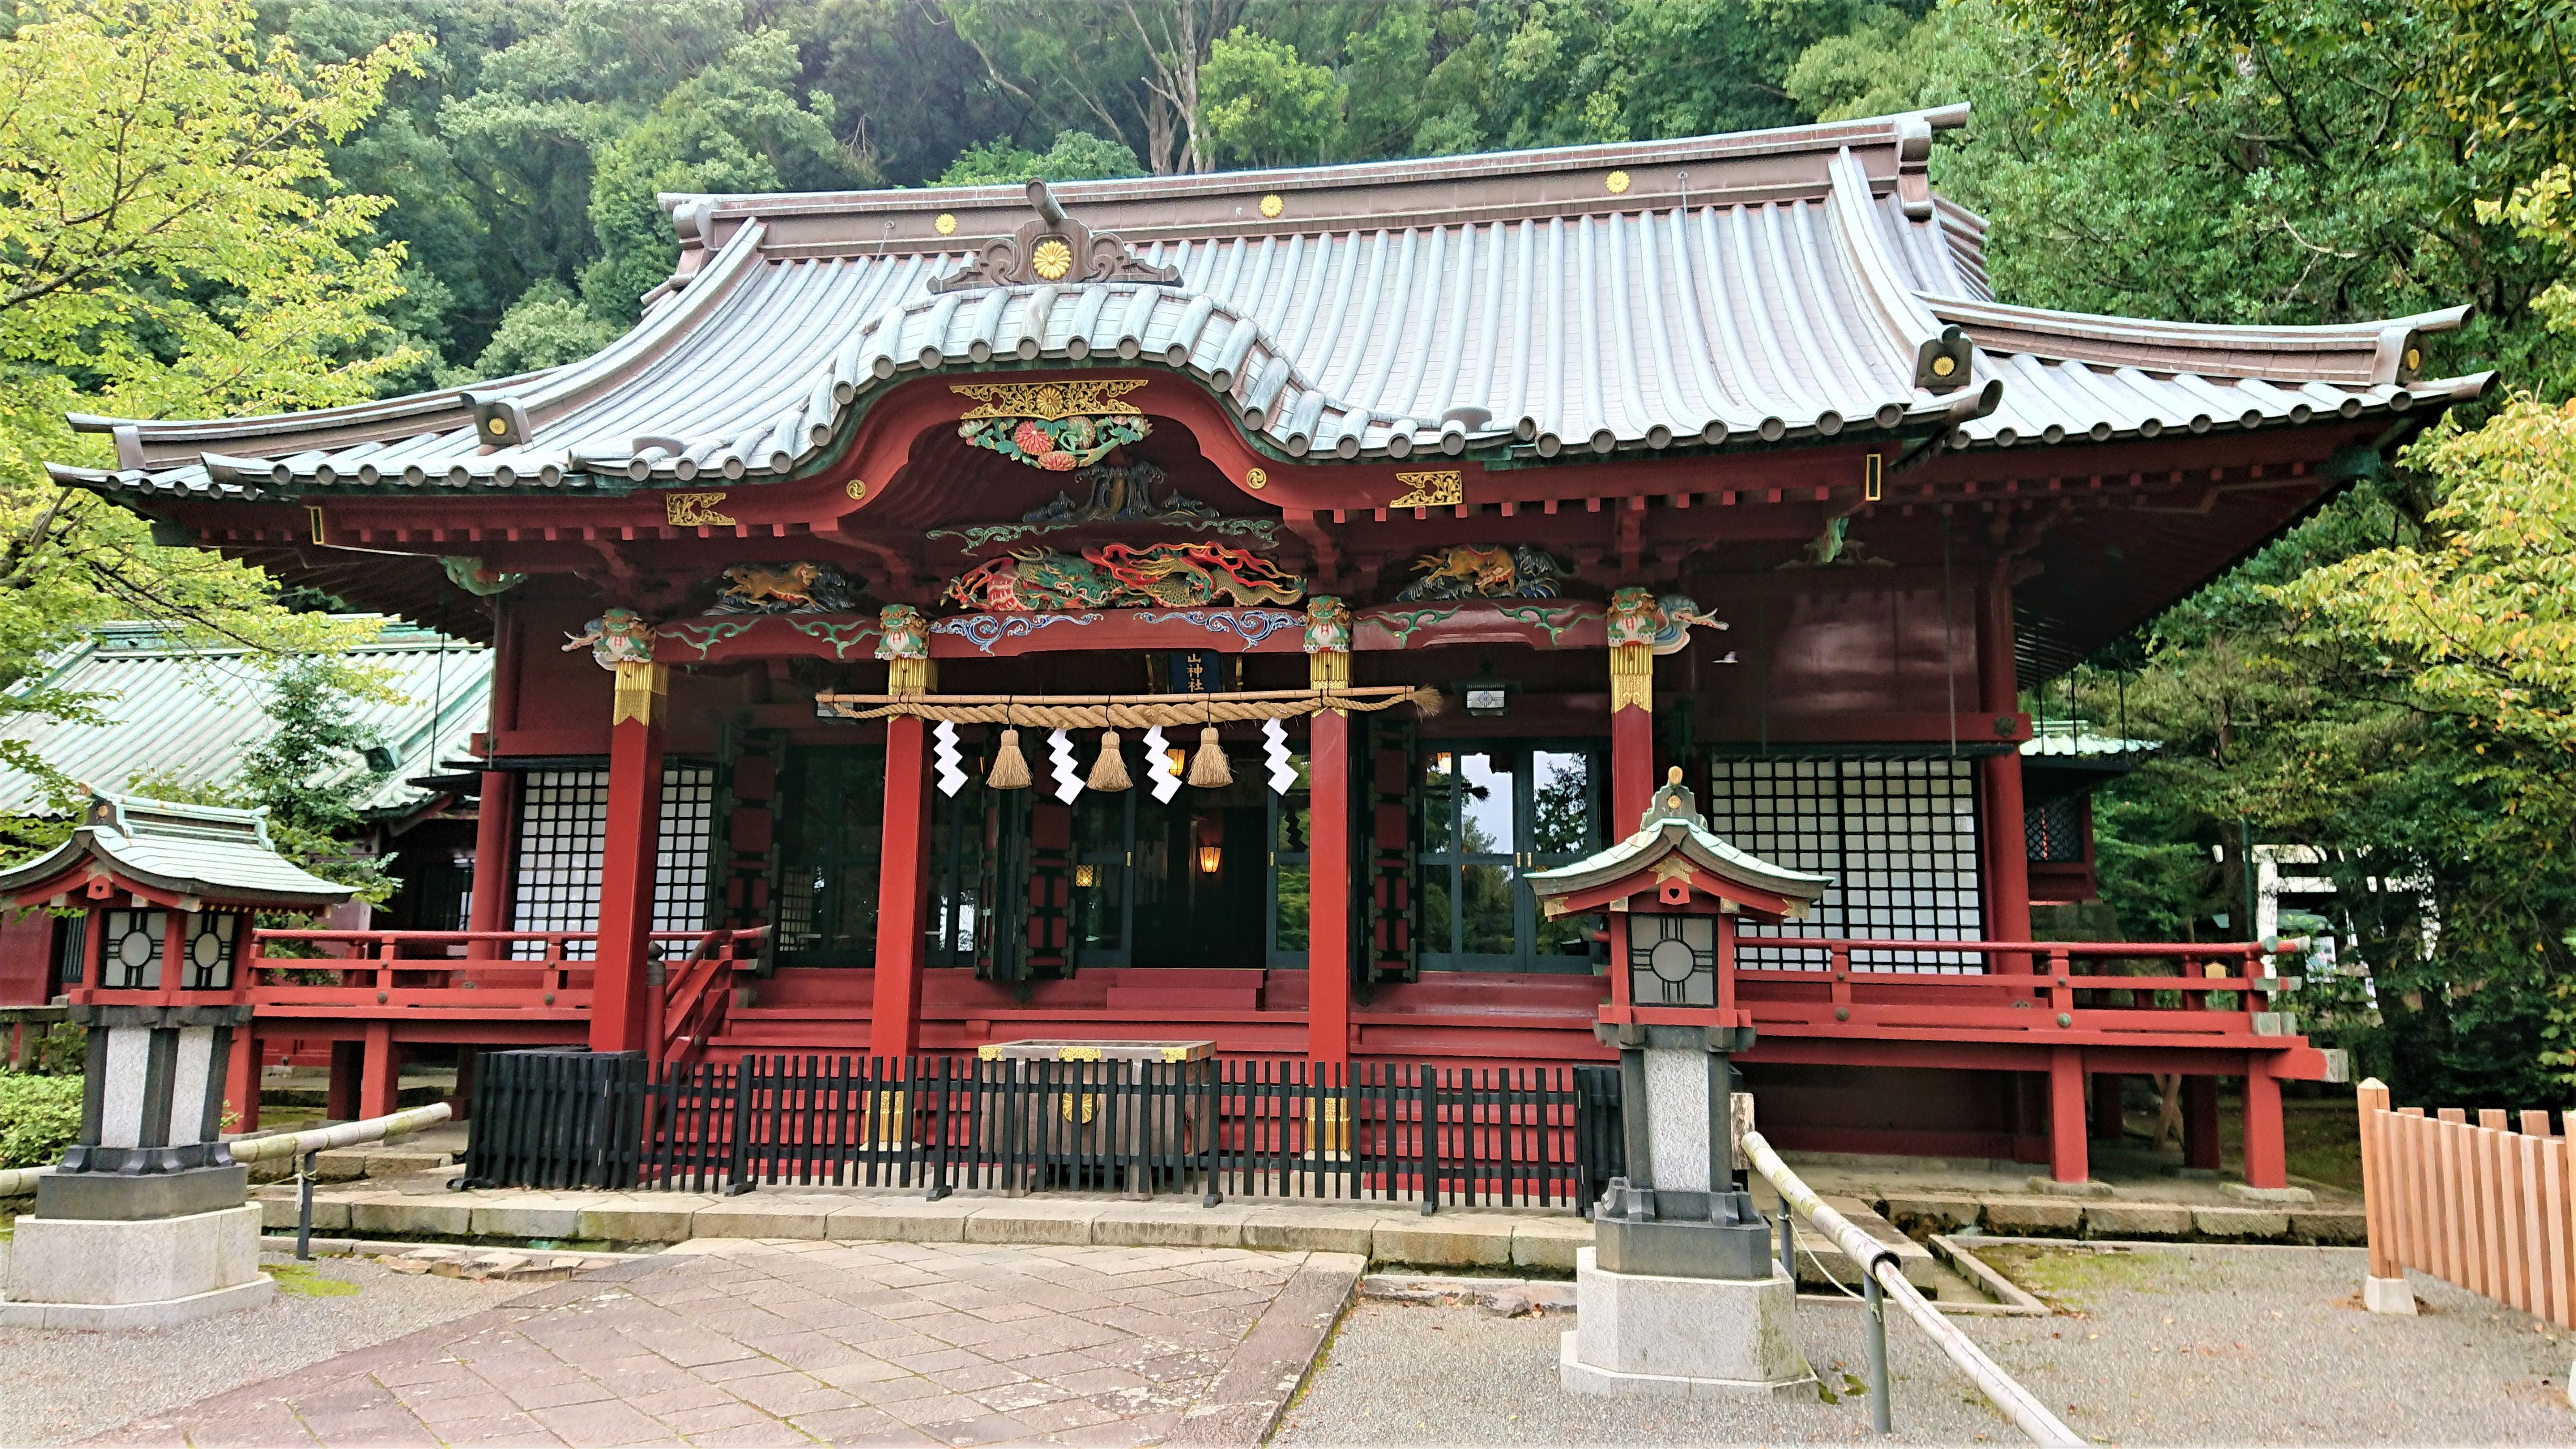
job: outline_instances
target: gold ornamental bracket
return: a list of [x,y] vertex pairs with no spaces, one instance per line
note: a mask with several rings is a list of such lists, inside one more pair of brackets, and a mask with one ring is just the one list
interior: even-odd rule
[[1623,643],[1610,648],[1611,710],[1613,714],[1632,707],[1649,712],[1653,709],[1654,657],[1651,645],[1643,643]]
[[1464,502],[1463,475],[1461,470],[1450,469],[1396,473],[1394,481],[1407,488],[1407,492],[1384,505],[1389,508],[1423,508],[1459,505]]
[[1123,400],[1127,395],[1145,387],[1150,379],[1078,379],[1040,383],[978,383],[950,385],[953,393],[974,400],[978,405],[959,414],[960,422],[991,418],[1030,418],[1056,422],[1076,416],[1142,416],[1142,408]]
[[999,695],[816,694],[818,712],[860,721],[905,716],[957,724],[985,724],[1053,729],[1126,729],[1169,728],[1300,717],[1329,709],[1344,712],[1372,712],[1410,704],[1429,717],[1443,705],[1440,690],[1427,686],[1372,686],[1353,688],[1234,692],[1188,695],[1005,696]]
[[649,726],[656,723],[668,691],[668,666],[650,662],[622,661],[615,664],[611,725],[633,722]]

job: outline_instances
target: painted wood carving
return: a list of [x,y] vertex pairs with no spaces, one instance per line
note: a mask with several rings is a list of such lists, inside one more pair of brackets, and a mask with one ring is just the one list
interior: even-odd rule
[[568,642],[562,648],[565,653],[588,646],[600,667],[613,669],[619,663],[645,663],[652,662],[655,628],[632,609],[613,606],[586,623],[581,633],[567,635]]
[[1414,567],[1421,575],[1395,595],[1398,602],[1479,598],[1548,598],[1560,595],[1562,580],[1572,577],[1573,571],[1544,550],[1526,544],[1514,547],[1459,545],[1440,549],[1417,558]]
[[1215,604],[1293,604],[1304,598],[1303,580],[1250,553],[1211,543],[1168,543],[1142,546],[1108,544],[1072,553],[1039,549],[1019,550],[969,569],[949,584],[942,597],[971,610],[990,613],[1055,612],[1105,607],[1176,607]]
[[725,583],[708,614],[848,613],[855,609],[858,584],[834,566],[810,561],[798,561],[787,565],[745,564],[728,567],[722,574]]
[[1096,463],[1116,448],[1150,436],[1151,424],[1136,405],[1123,401],[1125,395],[1146,386],[1144,379],[1025,383],[958,384],[951,390],[978,403],[960,416],[959,436],[968,443],[1042,470],[1067,472]]

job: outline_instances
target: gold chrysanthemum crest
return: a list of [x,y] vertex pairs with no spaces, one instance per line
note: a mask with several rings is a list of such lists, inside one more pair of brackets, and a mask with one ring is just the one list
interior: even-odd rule
[[959,415],[961,421],[985,418],[1033,418],[1052,421],[1075,416],[1140,415],[1142,409],[1120,399],[1146,386],[1148,379],[1103,379],[1037,383],[980,383],[951,385],[953,393],[976,400],[979,405]]

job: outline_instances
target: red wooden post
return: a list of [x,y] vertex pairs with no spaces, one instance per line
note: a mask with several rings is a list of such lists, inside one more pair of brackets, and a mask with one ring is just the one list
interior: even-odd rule
[[1611,836],[1616,840],[1634,831],[1647,808],[1656,786],[1653,752],[1653,655],[1649,644],[1624,644],[1611,647]]
[[362,1119],[389,1115],[398,1108],[400,1052],[390,1035],[390,1022],[378,1020],[366,1023],[357,1116]]
[[2079,1183],[2089,1180],[2089,1166],[2081,1050],[2072,1047],[2052,1048],[2049,1072],[2049,1123],[2052,1179],[2064,1183]]
[[[467,929],[475,931],[507,930],[511,919],[514,878],[515,827],[520,779],[515,772],[488,768],[482,773],[477,800],[477,819]],[[487,759],[499,749],[499,734],[516,726],[521,654],[511,612],[504,601],[496,599],[496,635],[486,741]],[[494,942],[471,942],[466,950],[469,960],[507,957],[506,947]]]
[[590,1048],[602,1052],[639,1050],[644,1046],[646,979],[657,858],[667,672],[664,665],[623,661],[616,666],[616,686],[611,728],[611,754],[590,1024]]
[[870,1053],[881,1058],[899,1058],[918,1053],[923,969],[925,965],[930,814],[925,722],[918,717],[899,715],[888,718],[883,808]]
[[[514,826],[517,810],[519,777],[514,771],[490,770],[481,773],[467,929],[478,932],[507,930],[510,922],[514,874]],[[507,955],[505,947],[493,941],[472,941],[467,948],[468,959],[494,959]]]
[[2118,1074],[2096,1073],[2092,1075],[2092,1138],[2097,1141],[2116,1143],[2125,1141],[2123,1088],[2125,1079]]
[[[1992,940],[2027,941],[2031,931],[2021,756],[2016,748],[1986,758],[1981,770],[1984,804],[1987,935]],[[1983,711],[1996,721],[2018,714],[2017,685],[2009,560],[1999,561],[1981,596],[1979,667]],[[2004,972],[2029,971],[2031,964],[2027,956],[2006,954],[1994,958],[1997,968]]]
[[224,1100],[234,1119],[223,1130],[240,1133],[256,1131],[259,1126],[259,1095],[260,1063],[253,1021],[243,1021],[232,1027]]
[[2278,1080],[2263,1070],[2261,1063],[2251,1063],[2244,1081],[2243,1124],[2245,1183],[2254,1188],[2286,1187],[2285,1147]]
[[2181,1086],[2185,1167],[2216,1171],[2223,1164],[2220,1140],[2217,1079],[2204,1075],[2185,1075]]
[[1309,746],[1310,766],[1308,976],[1308,1056],[1310,1061],[1346,1064],[1349,1060],[1350,954],[1349,928],[1351,836],[1350,831],[1349,718],[1341,711],[1326,708],[1313,715]]
[[326,1096],[325,1116],[334,1121],[356,1120],[364,1114],[360,1111],[364,1042],[352,1040],[335,1040],[329,1043],[330,1065]]

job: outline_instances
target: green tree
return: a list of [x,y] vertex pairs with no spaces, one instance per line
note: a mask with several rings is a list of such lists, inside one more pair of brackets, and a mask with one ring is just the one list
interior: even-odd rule
[[1036,153],[1017,147],[1006,137],[971,146],[957,156],[932,184],[940,186],[958,186],[1023,183],[1029,180],[1065,181],[1114,178],[1144,175],[1144,167],[1131,150],[1122,143],[1079,130],[1058,131],[1048,152]]
[[1261,37],[1240,26],[1215,42],[1200,76],[1202,111],[1200,127],[1213,154],[1254,166],[1313,164],[1329,158],[1339,138],[1348,89],[1325,68],[1300,62],[1295,46]]
[[[45,460],[106,458],[96,439],[67,431],[66,411],[148,416],[262,412],[363,400],[407,356],[370,347],[387,329],[376,311],[398,295],[399,246],[365,247],[383,199],[334,190],[323,148],[349,135],[374,111],[390,78],[417,66],[422,40],[400,34],[353,61],[315,65],[286,38],[260,39],[249,6],[230,0],[89,0],[29,14],[0,44],[0,685],[19,680],[62,643],[107,618],[153,618],[277,651],[328,648],[351,637],[351,627],[282,607],[269,580],[204,551],[156,546],[141,518],[47,479]],[[63,794],[70,784],[21,748],[0,758]],[[0,712],[77,706],[41,696],[0,701]]]

